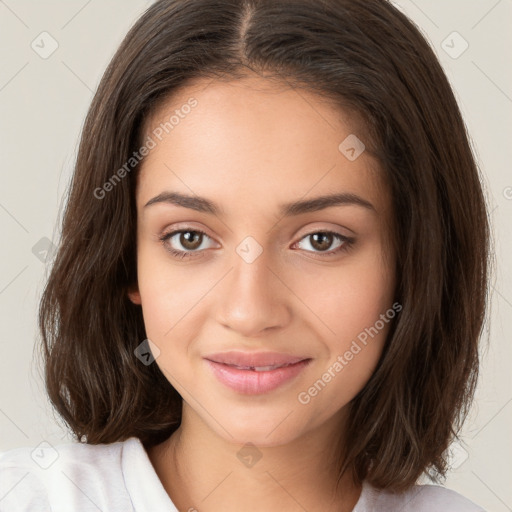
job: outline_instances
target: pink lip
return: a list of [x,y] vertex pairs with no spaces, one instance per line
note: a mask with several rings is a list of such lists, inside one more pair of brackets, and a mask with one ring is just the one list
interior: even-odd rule
[[[272,391],[299,374],[310,362],[311,358],[300,357],[274,352],[265,352],[253,353],[232,351],[209,355],[204,358],[215,376],[220,382],[238,392],[246,394],[260,394]],[[253,369],[259,367],[260,371]]]
[[228,365],[253,367],[258,366],[281,366],[289,364],[293,364],[309,358],[302,356],[293,356],[289,354],[274,352],[254,352],[232,351],[217,353],[205,356],[205,358],[211,361]]

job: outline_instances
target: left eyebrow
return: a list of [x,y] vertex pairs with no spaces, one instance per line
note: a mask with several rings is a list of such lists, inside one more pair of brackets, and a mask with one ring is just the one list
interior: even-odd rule
[[285,217],[311,212],[319,211],[330,207],[337,206],[353,205],[362,207],[376,213],[376,210],[373,204],[357,195],[350,193],[338,193],[336,194],[326,195],[306,200],[301,200],[280,205],[281,215]]
[[[329,195],[319,196],[315,198],[304,200],[300,200],[279,205],[280,215],[284,217],[288,217],[321,210],[336,206],[344,206],[349,205],[362,207],[376,213],[376,209],[369,201],[351,193],[339,193]],[[165,191],[154,197],[147,202],[144,207],[159,203],[168,203],[205,213],[216,215],[223,213],[223,209],[216,203],[206,198],[173,192]]]

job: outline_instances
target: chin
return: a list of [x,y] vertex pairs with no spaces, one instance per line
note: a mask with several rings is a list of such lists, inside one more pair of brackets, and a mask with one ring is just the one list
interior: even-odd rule
[[306,426],[297,424],[296,411],[289,407],[279,407],[277,411],[245,411],[235,415],[232,407],[229,413],[219,415],[224,419],[221,426],[209,418],[207,422],[209,427],[213,430],[226,441],[235,444],[244,445],[247,443],[251,443],[259,447],[270,447],[282,445],[289,443],[298,438],[306,430]]

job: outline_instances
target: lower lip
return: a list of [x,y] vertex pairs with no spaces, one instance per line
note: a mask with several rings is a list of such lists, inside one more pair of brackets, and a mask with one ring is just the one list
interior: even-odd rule
[[262,394],[272,391],[297,376],[312,361],[308,359],[288,366],[277,368],[273,370],[265,371],[246,370],[208,360],[206,361],[216,377],[219,381],[228,387],[240,393],[251,395]]

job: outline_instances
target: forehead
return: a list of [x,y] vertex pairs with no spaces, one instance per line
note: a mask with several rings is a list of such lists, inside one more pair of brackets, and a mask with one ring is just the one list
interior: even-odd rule
[[373,203],[378,211],[386,208],[387,197],[383,192],[384,181],[376,161],[365,150],[357,157],[365,138],[361,123],[332,102],[310,91],[292,88],[286,84],[273,82],[257,76],[229,82],[201,79],[175,92],[164,101],[145,122],[144,133],[153,140],[154,146],[141,165],[138,187],[138,202],[145,201],[165,190],[175,190],[214,198],[228,211],[234,197],[243,198],[247,207],[251,203],[273,202],[281,204],[308,195],[319,195],[336,192],[346,192],[362,195]]

